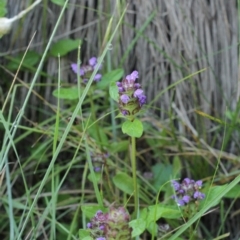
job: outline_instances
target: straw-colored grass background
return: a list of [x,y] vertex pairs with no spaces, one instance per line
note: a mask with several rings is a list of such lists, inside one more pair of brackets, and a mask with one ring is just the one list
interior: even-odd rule
[[[166,113],[172,106],[174,101],[173,111],[185,121],[196,125],[196,113],[192,110],[196,109],[215,116],[222,116],[227,109],[234,109],[239,97],[238,70],[238,54],[237,45],[238,41],[237,4],[235,0],[152,0],[148,1],[142,0],[131,0],[123,24],[116,37],[111,50],[113,68],[122,66],[127,74],[136,68],[140,73],[140,79],[150,101],[162,90],[166,88],[171,84],[203,68],[208,68],[203,72],[194,76],[177,86],[175,90],[168,91],[153,103],[162,110],[158,112],[161,118],[166,118]],[[91,56],[100,54],[104,36],[110,16],[114,13],[114,28],[116,24],[122,9],[126,4],[122,1],[122,6],[118,6],[116,11],[114,12],[116,1],[110,0],[98,1],[90,0],[86,1],[76,0],[71,0],[54,40],[69,38],[83,40],[81,56],[84,62]],[[19,52],[25,50],[32,36],[36,32],[31,48],[41,53],[53,29],[61,9],[61,7],[44,0],[41,4],[14,25],[13,31],[1,39],[0,52],[12,57]],[[76,61],[77,51],[61,59],[62,78],[69,82],[71,77],[70,63]],[[15,0],[8,0],[8,17],[13,16],[29,5],[31,1]],[[57,76],[58,66],[58,59],[50,58],[46,63],[43,70],[50,76]],[[53,101],[51,94],[53,88],[49,86],[43,89],[37,88],[46,100]],[[28,72],[22,72],[19,76],[24,82],[30,82],[33,76]],[[155,17],[139,35],[143,25],[155,10]],[[39,83],[53,84],[52,78],[39,78]],[[19,97],[21,103],[24,99],[27,89],[23,88]],[[34,95],[31,103],[38,107],[37,99]],[[134,38],[138,39],[131,49],[130,47]],[[125,60],[121,66],[121,58],[127,53]]]

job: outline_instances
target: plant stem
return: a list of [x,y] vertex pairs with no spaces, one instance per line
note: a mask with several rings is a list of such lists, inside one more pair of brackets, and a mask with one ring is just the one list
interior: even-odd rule
[[132,172],[133,179],[134,195],[134,207],[135,211],[134,212],[134,216],[138,216],[139,208],[139,199],[138,194],[139,196],[137,182],[136,165],[136,141],[135,137],[131,137],[131,156]]

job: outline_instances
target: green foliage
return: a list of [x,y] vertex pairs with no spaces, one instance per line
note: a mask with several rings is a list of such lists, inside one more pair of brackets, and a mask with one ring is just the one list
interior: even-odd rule
[[132,195],[134,191],[132,183],[133,181],[131,177],[125,173],[124,172],[120,172],[116,174],[113,178],[113,182],[117,188],[118,188],[125,193],[130,194],[128,195]]
[[62,39],[55,43],[51,46],[50,53],[51,55],[56,57],[60,56],[62,57],[69,53],[70,52],[76,49],[81,45],[81,41],[77,40],[67,39]]
[[71,100],[78,99],[81,94],[81,90],[76,87],[78,86],[71,88],[65,88],[55,89],[53,92],[53,96],[54,96],[61,99],[66,99]]
[[25,68],[30,69],[36,65],[40,61],[41,57],[37,52],[33,51],[28,51],[25,56],[25,54],[23,53],[18,54],[16,57],[10,59],[12,60],[7,64],[7,68],[11,70],[16,70],[18,69],[21,62],[22,62],[22,66]]
[[[105,74],[104,75],[99,83],[97,84],[98,88],[103,89],[109,88],[109,85],[114,86],[116,86],[116,81],[118,81],[123,77],[123,73],[124,73],[123,69],[117,69],[113,70]],[[114,91],[114,89],[110,89],[110,92]],[[111,93],[110,96],[112,96]]]
[[107,209],[103,207],[99,206],[95,206],[97,205],[93,206],[92,205],[90,206],[85,205],[81,206],[82,213],[89,219],[90,219],[95,215],[98,210],[100,210],[104,212],[106,212]]
[[181,217],[181,213],[177,207],[175,206],[165,206],[158,204],[160,205],[156,205],[150,206],[141,210],[141,214],[139,218],[130,222],[130,226],[133,228],[132,237],[134,237],[138,236],[146,230],[148,230],[152,235],[156,236],[158,227],[156,222],[161,218],[170,219],[177,219]]
[[140,138],[142,136],[143,132],[143,126],[141,121],[137,119],[132,120],[134,121],[127,120],[123,123],[122,127],[122,131],[123,133],[128,135],[132,137],[135,137]]
[[111,82],[113,83],[110,83],[109,94],[110,96],[113,100],[118,101],[119,94],[118,93],[118,87],[117,87],[115,82]]
[[0,3],[0,17],[4,17],[6,15],[7,11],[6,4],[7,4],[7,0],[1,0]]

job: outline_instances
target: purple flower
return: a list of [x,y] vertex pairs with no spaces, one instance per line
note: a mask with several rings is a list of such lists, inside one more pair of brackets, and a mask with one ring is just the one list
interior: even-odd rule
[[198,191],[196,191],[193,196],[195,200],[196,199],[204,199],[205,198],[205,194],[202,193]]
[[90,222],[88,223],[87,224],[87,228],[92,228],[92,224]]
[[98,73],[98,74],[95,75],[94,79],[97,83],[98,82],[101,80],[102,76],[102,75]]
[[99,228],[102,232],[105,228],[105,226],[104,225],[100,225]]
[[134,71],[129,75],[126,76],[126,79],[129,81],[135,81],[138,77],[138,71],[134,70],[136,71]]
[[101,171],[101,167],[94,167],[94,171],[96,172],[100,172]]
[[[87,82],[91,76],[98,62],[96,57],[91,57],[88,62],[90,64],[86,65],[81,65],[79,69],[78,65],[75,63],[71,64],[71,67],[74,73],[78,75],[80,75],[80,77],[82,77],[84,83],[88,83]],[[97,82],[99,82],[101,80],[102,76],[100,73],[97,73],[94,77],[94,81]]]
[[106,240],[106,238],[104,237],[100,237],[96,238],[96,240]]
[[99,217],[98,216],[103,214],[104,213],[100,210],[98,210],[95,215],[95,217]]
[[71,67],[74,73],[75,72],[76,74],[80,74],[78,75],[82,76],[84,75],[84,71],[80,66],[80,69],[78,69],[78,65],[75,63],[71,64]]
[[191,180],[189,178],[186,178],[182,181],[187,185],[191,183]]
[[195,182],[194,180],[187,178],[186,178],[181,182],[183,183],[179,183],[179,182],[174,180],[172,181],[172,185],[175,191],[175,195],[171,198],[175,199],[175,200],[179,206],[183,206],[192,202],[194,202],[194,204],[196,200],[201,200],[205,198],[205,194],[204,194],[197,190],[202,186],[202,182],[203,181],[199,180]]
[[182,200],[186,203],[189,203],[191,199],[191,197],[187,195],[183,196]]
[[174,180],[172,182],[172,186],[174,187],[175,191],[178,191],[180,188],[180,183]]
[[95,57],[93,57],[88,60],[90,61],[88,61],[90,66],[94,67],[97,63],[97,58]]
[[128,111],[126,110],[122,110],[121,113],[125,116],[129,115],[128,114]]
[[178,199],[177,202],[178,206],[184,206],[185,204],[185,203],[182,199]]
[[138,98],[140,106],[140,107],[144,105],[145,103],[146,105],[146,96],[142,94],[142,96],[141,94]]
[[135,89],[137,89],[141,88],[141,85],[139,83],[135,83],[134,85]]
[[141,97],[139,96],[143,95],[143,90],[142,89],[138,89],[134,92],[133,96],[134,94],[134,97]]
[[134,70],[131,74],[126,76],[122,81],[123,82],[116,82],[117,88],[118,86],[119,100],[119,108],[123,116],[128,116],[128,119],[133,120],[136,114],[140,111],[142,106],[145,104],[147,99],[145,95],[144,96],[144,92],[141,88],[141,86],[139,83],[135,83],[135,81],[138,77],[138,71]]
[[127,104],[129,102],[130,98],[128,95],[123,94],[120,98],[122,102],[122,103]]
[[202,180],[199,180],[195,182],[195,187],[197,188],[201,188],[202,186]]

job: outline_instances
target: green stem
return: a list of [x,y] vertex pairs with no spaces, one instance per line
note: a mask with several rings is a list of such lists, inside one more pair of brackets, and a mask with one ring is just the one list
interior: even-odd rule
[[135,137],[131,137],[131,159],[133,179],[134,195],[134,210],[135,208],[134,215],[137,216],[138,216],[139,208],[139,199],[138,194],[139,196],[137,182],[136,165],[136,141]]

